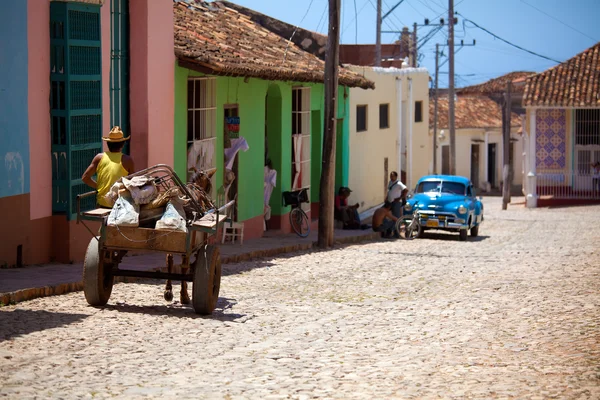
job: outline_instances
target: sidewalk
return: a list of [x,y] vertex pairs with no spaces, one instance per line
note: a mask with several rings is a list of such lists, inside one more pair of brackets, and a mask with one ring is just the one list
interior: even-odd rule
[[[21,268],[0,269],[0,304],[9,304],[46,296],[58,295],[70,292],[83,290],[82,274],[83,262],[72,264],[52,264],[29,266]],[[284,234],[266,231],[264,237],[256,239],[246,240],[242,246],[237,243],[220,245],[222,264],[243,262],[255,258],[270,257],[280,254],[312,249],[317,239],[317,232],[314,228],[306,239],[293,234]],[[149,270],[155,270],[165,267],[165,253],[148,253],[124,258],[121,265],[124,269]],[[358,243],[362,241],[375,240],[380,236],[371,230],[336,230],[334,234],[336,244]],[[132,281],[138,278],[120,278],[116,281]]]

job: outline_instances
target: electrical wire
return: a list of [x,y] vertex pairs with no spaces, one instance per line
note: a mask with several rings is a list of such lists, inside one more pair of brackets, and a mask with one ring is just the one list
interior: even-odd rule
[[[358,17],[356,17],[350,21],[348,23],[345,27],[343,27],[341,31],[340,36],[340,38],[343,34],[355,20]],[[358,12],[357,15],[360,15],[363,10],[368,4],[370,0],[365,0],[365,1],[363,4],[363,5]]]
[[532,8],[554,20],[573,30],[590,39],[594,41],[594,43],[598,42],[598,40],[575,28],[556,18],[540,9],[536,7],[524,0],[521,0],[522,3],[524,3]]
[[328,8],[328,4],[326,1],[325,6],[325,7],[320,19],[315,30],[316,32],[320,32],[322,22],[324,21],[324,18],[327,13]]
[[300,22],[295,28],[286,46],[285,53],[284,51],[283,63],[285,63],[288,49],[291,42],[297,31],[297,30],[304,20],[308,14],[310,10],[314,0],[311,0],[305,13]]
[[499,40],[511,46],[544,59],[555,62],[560,64],[562,62],[540,54],[524,48],[511,42],[507,40],[502,38],[483,27],[471,20],[466,18],[463,14],[457,13],[457,14],[462,16],[465,21],[470,23]]

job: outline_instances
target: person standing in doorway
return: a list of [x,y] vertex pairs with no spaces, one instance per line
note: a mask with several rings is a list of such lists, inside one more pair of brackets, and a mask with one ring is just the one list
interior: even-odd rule
[[[98,206],[103,207],[112,208],[105,196],[117,180],[134,172],[134,162],[131,156],[122,153],[125,141],[129,140],[129,136],[125,137],[121,129],[117,126],[113,127],[108,136],[101,138],[107,143],[108,151],[96,155],[84,173],[82,177],[83,182],[97,191],[97,202]],[[96,181],[92,178],[96,173],[97,177]]]
[[406,198],[408,191],[407,187],[398,179],[398,175],[396,171],[392,171],[390,174],[390,181],[388,184],[388,190],[386,200],[387,202],[391,203],[391,212],[396,218],[400,218],[402,214],[402,208],[406,202]]

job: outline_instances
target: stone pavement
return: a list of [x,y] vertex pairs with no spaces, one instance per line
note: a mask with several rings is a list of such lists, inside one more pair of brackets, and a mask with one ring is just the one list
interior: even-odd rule
[[165,302],[162,297],[163,284],[152,281],[116,284],[106,307],[88,307],[82,292],[46,297],[0,308],[0,397],[11,399],[56,398],[71,399],[90,398],[145,399],[149,398],[216,399],[600,399],[600,226],[600,206],[536,209],[513,206],[502,212],[500,198],[484,198],[486,216],[478,237],[461,243],[456,235],[432,232],[414,241],[374,241],[358,245],[339,246],[329,251],[309,251],[224,265],[217,310],[209,317],[197,316],[190,307]]
[[[0,269],[0,304],[9,304],[51,295],[58,295],[83,289],[82,274],[83,263],[63,264],[53,264],[29,266],[21,268]],[[223,264],[247,261],[256,258],[273,256],[279,254],[311,249],[318,238],[316,229],[312,229],[308,237],[302,238],[294,234],[282,234],[278,232],[266,231],[264,237],[256,239],[245,240],[243,245],[227,243],[223,245],[219,244]],[[139,254],[132,256],[126,256],[121,264],[124,269],[143,270],[153,270],[165,267],[165,253],[151,253],[143,254]],[[335,230],[335,239],[337,243],[355,243],[361,241],[378,239],[378,235],[371,230]],[[131,281],[136,280],[131,278],[117,278],[124,281]]]

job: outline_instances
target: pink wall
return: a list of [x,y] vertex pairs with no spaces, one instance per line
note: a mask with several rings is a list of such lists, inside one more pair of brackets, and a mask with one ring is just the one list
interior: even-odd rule
[[173,4],[172,0],[149,1],[148,24],[152,29],[148,29],[148,42],[152,44],[148,49],[148,96],[149,132],[148,161],[149,165],[161,163],[173,166],[174,152],[174,78],[175,70],[174,37]]
[[148,64],[147,60],[148,48],[148,5],[146,0],[130,0],[129,8],[130,20],[130,103],[131,147],[131,154],[134,158],[136,169],[146,168],[148,165],[148,98]]
[[174,73],[175,63],[173,29],[173,0],[159,0],[150,2],[145,0],[130,0],[130,46],[131,66],[130,83],[131,127],[132,133],[131,152],[138,170],[159,163],[173,165],[174,149]]
[[30,168],[30,216],[31,220],[52,216],[52,183],[51,160],[50,113],[49,107],[50,89],[49,57],[50,53],[49,25],[50,17],[49,0],[28,0],[28,21],[27,25],[28,45],[28,105]]

